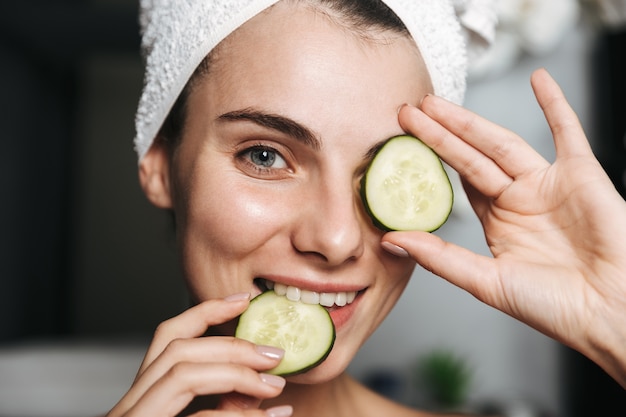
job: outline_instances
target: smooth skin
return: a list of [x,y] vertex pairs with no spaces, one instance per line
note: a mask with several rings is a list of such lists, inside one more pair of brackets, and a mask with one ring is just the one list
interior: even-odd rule
[[460,173],[470,201],[483,226],[487,242],[494,257],[481,256],[443,240],[434,235],[416,232],[387,234],[383,239],[389,250],[401,255],[403,249],[422,266],[474,295],[478,299],[512,316],[589,357],[626,388],[626,236],[626,203],[616,190],[594,155],[578,119],[557,84],[543,68],[532,74],[531,81],[535,94],[553,134],[557,159],[552,163],[545,160],[517,135],[441,98],[427,96],[421,103],[421,110],[406,105],[398,115],[403,128],[419,137]]

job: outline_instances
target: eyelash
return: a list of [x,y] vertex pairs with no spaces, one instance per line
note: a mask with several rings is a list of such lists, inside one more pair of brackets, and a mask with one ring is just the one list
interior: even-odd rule
[[262,144],[256,144],[243,150],[237,154],[237,158],[245,167],[254,171],[254,174],[265,176],[274,175],[282,171],[289,170],[288,166],[283,168],[265,167],[253,162],[251,156],[253,152],[266,151],[275,155],[275,158],[280,158],[286,166],[287,164],[286,160],[278,150],[270,146]]

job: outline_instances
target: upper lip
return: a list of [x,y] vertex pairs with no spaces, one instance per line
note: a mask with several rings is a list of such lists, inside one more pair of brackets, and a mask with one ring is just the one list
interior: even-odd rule
[[266,276],[259,276],[254,280],[262,280],[268,280],[273,282],[295,287],[303,290],[312,291],[320,293],[358,292],[365,290],[367,286],[351,284],[310,282],[288,277]]

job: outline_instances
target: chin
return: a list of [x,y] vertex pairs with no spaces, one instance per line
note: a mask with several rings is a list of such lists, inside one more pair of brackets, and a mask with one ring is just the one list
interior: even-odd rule
[[336,378],[344,372],[349,364],[351,358],[345,358],[338,354],[338,351],[333,351],[323,362],[314,368],[303,373],[285,377],[290,383],[303,384],[321,384],[332,380]]

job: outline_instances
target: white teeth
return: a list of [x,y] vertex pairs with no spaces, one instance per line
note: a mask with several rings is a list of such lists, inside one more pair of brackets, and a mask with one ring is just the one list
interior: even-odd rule
[[286,295],[287,291],[287,286],[279,283],[275,283],[274,286],[274,292],[279,295]]
[[299,301],[301,297],[301,291],[298,287],[288,286],[287,289],[286,296],[289,300],[294,301]]
[[344,292],[337,293],[337,294],[335,302],[336,305],[342,307],[340,306],[345,306],[347,302],[347,297],[345,292]]
[[327,307],[331,307],[334,305],[336,298],[336,294],[334,293],[321,293],[320,296],[320,304],[323,306]]
[[320,298],[319,293],[316,292],[303,290],[301,293],[300,301],[307,304],[319,304],[319,302]]
[[273,289],[276,294],[286,296],[289,300],[296,301],[300,301],[307,304],[319,304],[326,307],[331,307],[334,305],[341,307],[353,302],[358,292],[353,291],[349,292],[327,293],[318,293],[313,291],[305,290],[293,286],[289,286],[279,283],[275,283],[265,279],[265,286],[269,289]]

